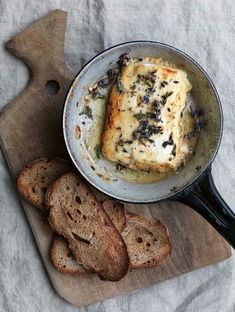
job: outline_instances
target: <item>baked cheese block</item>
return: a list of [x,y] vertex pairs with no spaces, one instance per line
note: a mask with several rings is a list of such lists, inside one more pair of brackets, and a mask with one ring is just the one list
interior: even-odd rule
[[108,160],[113,162],[122,164],[129,168],[136,170],[152,170],[160,172],[166,172],[177,169],[187,158],[191,153],[190,145],[187,139],[183,132],[183,113],[186,107],[186,101],[187,95],[191,88],[191,85],[187,77],[187,73],[183,70],[168,66],[163,63],[151,62],[146,59],[139,61],[135,59],[130,59],[128,63],[122,66],[118,81],[112,89],[108,103],[107,118],[102,137],[102,154]]

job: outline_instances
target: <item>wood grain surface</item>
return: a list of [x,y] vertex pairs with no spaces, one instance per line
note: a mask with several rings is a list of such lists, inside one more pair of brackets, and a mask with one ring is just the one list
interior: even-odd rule
[[[21,168],[30,161],[42,157],[51,157],[55,156],[68,157],[62,135],[62,112],[65,96],[73,77],[72,73],[67,69],[64,59],[64,38],[67,14],[61,10],[56,10],[27,28],[7,43],[7,49],[17,57],[21,58],[30,68],[32,75],[28,87],[14,100],[5,107],[0,116],[0,132],[1,146],[9,166],[12,175],[15,180]],[[43,261],[52,283],[60,296],[76,306],[82,306],[139,289],[150,286],[158,282],[202,267],[228,258],[231,254],[230,248],[220,235],[204,220],[196,213],[188,207],[176,202],[166,202],[150,205],[126,205],[127,211],[139,213],[150,219],[156,218],[161,220],[168,227],[172,241],[173,247],[172,255],[155,268],[130,271],[125,278],[117,283],[100,281],[98,277],[94,275],[74,276],[64,275],[56,271],[51,264],[49,252],[53,234],[44,215],[38,210],[22,200],[22,204],[32,229]],[[45,88],[47,82],[52,80],[57,81],[60,87],[59,92],[54,95],[48,95]]]

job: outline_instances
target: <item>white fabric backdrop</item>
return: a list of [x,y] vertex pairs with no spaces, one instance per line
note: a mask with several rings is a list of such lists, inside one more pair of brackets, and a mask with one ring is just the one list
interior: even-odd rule
[[[4,50],[4,42],[32,22],[56,8],[61,8],[69,12],[65,47],[67,62],[75,73],[81,66],[98,52],[120,42],[138,39],[149,39],[164,42],[183,50],[197,60],[206,70],[213,80],[221,97],[224,111],[225,124],[222,144],[213,168],[213,174],[218,187],[227,202],[233,207],[235,206],[235,167],[234,162],[235,140],[233,134],[235,130],[235,111],[234,106],[235,84],[235,60],[234,56],[235,44],[235,5],[233,0],[201,0],[195,1],[185,0],[71,0],[0,0],[0,109],[12,99],[26,86],[29,76],[27,67]],[[19,203],[3,156],[0,153],[0,302],[0,312],[29,312],[114,311],[123,311],[196,312],[210,311],[231,312],[235,311],[235,257],[224,262],[162,283],[130,295],[109,300],[80,310],[67,303],[56,295],[48,280],[28,224]]]

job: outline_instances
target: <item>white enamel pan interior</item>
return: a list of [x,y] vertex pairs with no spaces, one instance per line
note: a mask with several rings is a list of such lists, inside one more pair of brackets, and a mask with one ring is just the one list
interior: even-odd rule
[[[72,161],[79,171],[89,183],[101,191],[112,197],[123,201],[135,203],[148,203],[166,199],[180,192],[196,180],[206,169],[214,159],[220,143],[222,131],[222,114],[220,101],[215,88],[211,80],[202,68],[190,57],[176,48],[160,43],[149,41],[135,41],[121,44],[106,50],[98,55],[86,64],[77,75],[74,80],[69,91],[64,105],[63,122],[63,129],[65,142]],[[107,179],[99,175],[96,166],[103,166],[106,160],[101,160],[101,164],[92,165],[84,150],[84,146],[78,138],[76,134],[76,127],[79,122],[78,106],[86,91],[88,86],[93,84],[106,74],[108,69],[116,67],[117,60],[123,53],[128,53],[130,57],[160,57],[164,60],[174,64],[178,67],[183,69],[188,73],[188,77],[192,85],[192,89],[191,93],[198,108],[203,110],[204,126],[199,136],[199,140],[196,152],[186,166],[180,170],[177,174],[159,182],[144,184],[131,183],[119,178],[118,179],[113,175]],[[110,164],[106,161],[108,170]]]

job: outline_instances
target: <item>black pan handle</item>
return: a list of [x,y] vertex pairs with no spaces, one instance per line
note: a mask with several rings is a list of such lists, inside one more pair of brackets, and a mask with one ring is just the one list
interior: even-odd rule
[[235,250],[235,214],[229,207],[223,199],[217,189],[214,183],[211,173],[211,166],[203,176],[197,184],[192,187],[190,191],[176,198],[176,200],[181,202],[189,206],[205,218],[228,242]]

